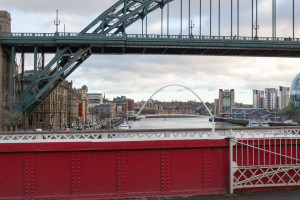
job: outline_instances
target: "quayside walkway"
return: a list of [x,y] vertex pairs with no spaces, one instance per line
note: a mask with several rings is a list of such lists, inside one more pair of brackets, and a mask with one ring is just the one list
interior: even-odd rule
[[152,197],[159,198],[215,194],[233,194],[233,198],[242,191],[266,191],[286,188],[291,189],[300,187],[300,140],[300,127],[283,127],[267,128],[251,128],[215,129],[187,129],[165,130],[108,131],[100,132],[93,131],[83,132],[0,133],[0,199],[38,199],[45,198],[68,199],[107,199],[140,198]]

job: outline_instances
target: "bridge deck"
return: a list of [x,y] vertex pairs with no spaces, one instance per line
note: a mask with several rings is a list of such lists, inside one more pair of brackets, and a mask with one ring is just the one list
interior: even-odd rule
[[37,46],[39,50],[45,53],[55,53],[58,47],[72,46],[74,52],[83,47],[91,46],[93,54],[148,54],[171,55],[206,55],[229,56],[245,56],[268,57],[300,57],[300,42],[299,38],[283,38],[259,37],[255,38],[249,37],[211,36],[154,35],[130,34],[124,35],[120,34],[116,35],[87,34],[69,33],[60,33],[56,34],[50,33],[2,33],[0,37],[1,44],[6,47],[15,46],[18,52],[34,53],[34,46]]

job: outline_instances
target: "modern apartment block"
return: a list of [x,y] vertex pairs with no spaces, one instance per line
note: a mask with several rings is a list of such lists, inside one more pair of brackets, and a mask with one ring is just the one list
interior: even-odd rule
[[215,115],[220,114],[219,109],[219,99],[215,99],[214,102],[214,113]]
[[279,109],[282,109],[288,106],[289,104],[289,97],[290,87],[287,87],[279,86]]
[[274,110],[278,109],[278,89],[272,88],[266,88],[265,91],[265,109],[272,110]]
[[264,90],[253,90],[253,108],[256,109],[263,108],[265,107],[265,103]]
[[102,93],[88,93],[89,103],[89,107],[94,107],[95,104],[103,104],[103,100]]

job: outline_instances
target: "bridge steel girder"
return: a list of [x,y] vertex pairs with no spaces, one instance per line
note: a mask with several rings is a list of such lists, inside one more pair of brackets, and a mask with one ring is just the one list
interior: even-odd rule
[[57,52],[54,58],[43,68],[41,72],[34,74],[31,78],[30,83],[19,99],[19,100],[16,106],[18,110],[22,110],[28,114],[34,111],[41,103],[45,101],[48,97],[57,87],[60,83],[64,80],[82,63],[91,55],[90,47],[86,47],[81,49],[74,53],[71,54],[70,47],[66,47]]
[[[25,37],[19,34],[21,36],[9,36],[1,35],[1,39],[2,45],[9,49],[14,46],[21,52],[25,51],[33,53],[34,48],[30,48],[35,45],[45,53],[56,53],[56,46],[71,46],[70,49],[74,52],[78,51],[81,48],[89,46],[93,54],[154,54],[177,55],[204,55],[227,56],[243,56],[266,57],[300,57],[300,40],[296,39],[295,41],[285,40],[285,38],[277,38],[276,40],[272,40],[272,38],[258,38],[255,40],[251,40],[251,38],[243,37],[245,39],[230,39],[230,37],[219,37],[205,38],[198,36],[188,37],[190,36],[170,35],[171,36],[163,35],[121,34],[104,36],[100,34],[95,34],[89,33],[82,35],[71,33],[60,33],[60,36],[47,37],[41,36],[31,36]],[[48,35],[46,33],[42,35]]]
[[91,33],[97,33],[105,35],[109,33],[117,34],[120,33],[125,33],[125,29],[132,24],[138,20],[143,20],[146,14],[150,13],[157,9],[162,8],[167,4],[175,0],[120,0],[117,2],[107,10],[99,16],[84,29],[82,30],[80,34]]

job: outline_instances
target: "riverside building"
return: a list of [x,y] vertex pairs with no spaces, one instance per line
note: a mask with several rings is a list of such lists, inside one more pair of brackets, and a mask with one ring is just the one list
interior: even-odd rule
[[265,109],[272,110],[274,110],[278,109],[278,90],[274,88],[266,88],[265,91]]
[[290,106],[293,108],[299,108],[300,106],[300,72],[294,79],[291,86],[290,91]]
[[283,109],[289,105],[289,95],[290,87],[287,87],[279,86],[279,103],[278,107],[280,110]]
[[217,114],[230,114],[232,110],[235,106],[234,107],[235,97],[234,89],[228,90],[219,89],[219,99],[218,104],[219,102],[218,108],[219,106],[219,113]]
[[264,90],[253,90],[253,108],[255,109],[264,108],[265,106]]

